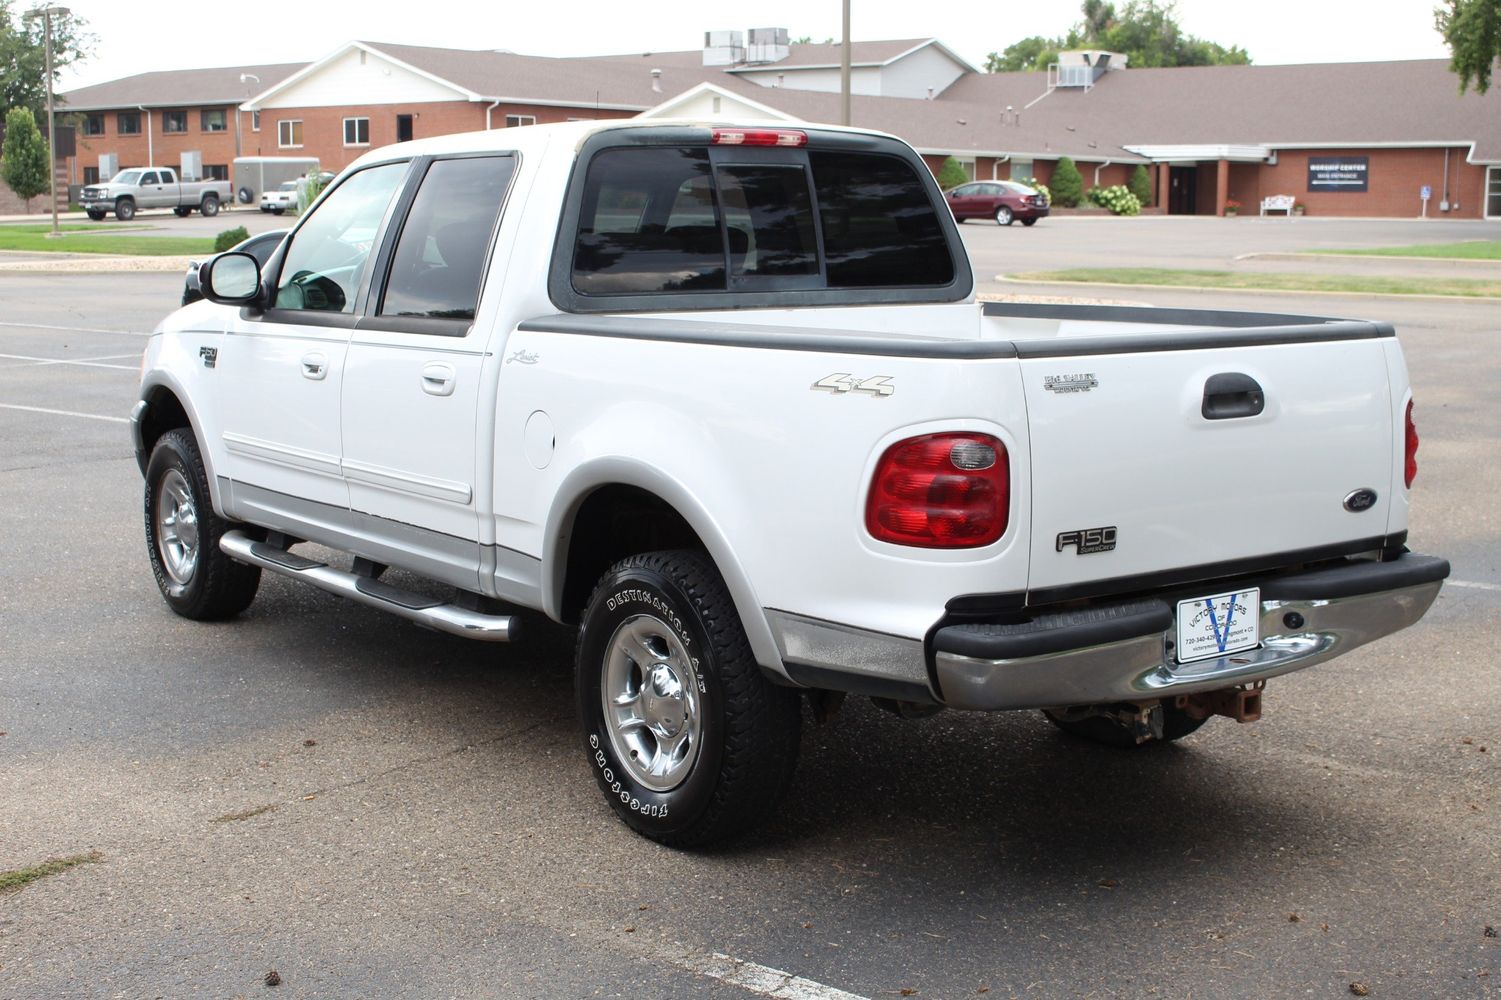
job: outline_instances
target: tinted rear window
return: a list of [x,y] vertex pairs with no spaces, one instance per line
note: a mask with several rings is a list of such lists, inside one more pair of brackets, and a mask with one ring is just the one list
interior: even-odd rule
[[955,268],[943,230],[923,182],[908,163],[898,157],[865,153],[797,152],[740,163],[734,151],[676,147],[635,147],[603,150],[588,162],[572,265],[572,286],[577,293],[592,296],[704,291],[945,286],[954,280]]

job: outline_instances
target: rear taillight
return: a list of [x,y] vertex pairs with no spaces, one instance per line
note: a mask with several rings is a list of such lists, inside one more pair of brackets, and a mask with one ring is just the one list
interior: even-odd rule
[[1413,401],[1409,400],[1406,408],[1405,429],[1405,485],[1410,489],[1418,470],[1416,455],[1419,445],[1419,439],[1413,419]]
[[888,448],[876,466],[866,507],[866,531],[879,540],[901,545],[934,548],[969,548],[992,544],[1004,534],[1009,519],[1009,457],[1003,444],[992,436],[975,433],[938,433],[907,439]]

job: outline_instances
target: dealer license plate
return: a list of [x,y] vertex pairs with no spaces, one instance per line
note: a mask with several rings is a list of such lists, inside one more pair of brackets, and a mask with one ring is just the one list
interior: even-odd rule
[[1257,647],[1259,643],[1260,596],[1258,587],[1245,590],[1180,601],[1177,610],[1177,629],[1176,658],[1178,662],[1190,662]]

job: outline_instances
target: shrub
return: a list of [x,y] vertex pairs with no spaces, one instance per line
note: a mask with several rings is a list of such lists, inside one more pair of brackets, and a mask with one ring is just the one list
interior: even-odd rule
[[305,177],[300,179],[298,195],[298,210],[299,214],[306,211],[317,198],[325,186],[321,177],[320,168],[315,166]]
[[1122,184],[1115,186],[1091,189],[1090,198],[1096,204],[1107,209],[1117,216],[1134,216],[1140,214],[1141,204],[1138,198]]
[[249,238],[249,234],[246,228],[242,226],[232,229],[223,231],[218,234],[215,240],[214,251],[218,253],[226,251]]
[[955,157],[950,156],[945,159],[940,168],[937,178],[940,189],[946,190],[969,181],[969,176],[963,167]]
[[1060,206],[1070,208],[1078,206],[1083,197],[1083,179],[1070,157],[1061,157],[1051,176],[1051,200]]
[[1136,196],[1141,207],[1153,204],[1151,179],[1149,173],[1144,165],[1137,164],[1128,182],[1128,188],[1132,194]]
[[1030,177],[1020,182],[1021,183],[1032,188],[1043,196],[1046,201],[1051,205],[1052,201],[1052,196],[1048,186],[1040,182],[1034,177]]

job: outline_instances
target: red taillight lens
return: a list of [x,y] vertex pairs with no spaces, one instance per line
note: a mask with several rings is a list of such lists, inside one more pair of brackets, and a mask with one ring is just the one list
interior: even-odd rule
[[712,133],[712,143],[718,145],[801,147],[807,144],[808,138],[806,133],[798,130],[772,129],[714,129]]
[[875,469],[866,509],[866,528],[875,539],[902,545],[933,548],[964,548],[988,545],[1002,537],[1009,519],[1009,456],[1003,444],[992,436],[974,433],[940,433],[911,438],[889,447]]
[[1413,419],[1413,401],[1409,400],[1406,410],[1405,427],[1405,485],[1410,489],[1418,470],[1416,455],[1419,445],[1419,439]]

